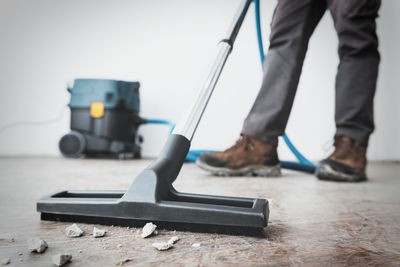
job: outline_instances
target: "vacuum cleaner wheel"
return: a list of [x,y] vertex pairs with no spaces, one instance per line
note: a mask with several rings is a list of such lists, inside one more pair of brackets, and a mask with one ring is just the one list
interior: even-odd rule
[[59,148],[63,156],[71,158],[77,158],[81,156],[86,147],[86,141],[83,135],[80,133],[76,131],[71,131],[71,132],[67,134],[62,137],[59,143]]

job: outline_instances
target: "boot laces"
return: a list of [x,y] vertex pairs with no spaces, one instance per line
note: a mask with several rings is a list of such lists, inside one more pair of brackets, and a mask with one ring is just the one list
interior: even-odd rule
[[247,149],[253,150],[254,148],[253,144],[251,142],[250,138],[246,136],[241,136],[236,142],[233,146],[224,151],[224,152],[228,152],[233,151],[241,147],[244,147],[245,150],[249,150]]

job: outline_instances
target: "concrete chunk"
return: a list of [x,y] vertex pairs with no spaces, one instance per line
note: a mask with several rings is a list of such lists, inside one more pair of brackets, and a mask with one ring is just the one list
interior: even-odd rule
[[156,242],[158,243],[153,243],[152,246],[158,250],[161,251],[167,250],[173,247],[173,244],[169,242]]
[[168,250],[168,249],[172,248],[175,243],[179,240],[179,237],[175,236],[173,236],[166,242],[160,242],[154,243],[151,245],[160,251]]
[[168,241],[168,243],[175,244],[178,240],[179,242],[179,237],[178,236],[175,236],[171,237]]
[[104,237],[106,233],[106,230],[102,229],[97,229],[99,228],[94,227],[93,232],[93,237],[97,238],[100,237]]
[[11,263],[11,258],[7,257],[9,258],[3,258],[1,261],[1,265],[7,265]]
[[128,261],[132,261],[132,258],[125,258],[115,263],[115,265],[120,266],[121,266],[125,263],[130,262]]
[[75,223],[70,226],[66,228],[66,235],[69,237],[78,237],[83,236],[81,235],[85,232],[84,231],[80,229],[77,225],[77,223],[76,225]]
[[28,248],[31,252],[42,253],[46,250],[48,246],[46,242],[46,241],[43,240],[39,238],[32,238],[27,241],[28,245]]
[[144,238],[145,238],[153,234],[153,233],[157,227],[156,225],[150,222],[148,223],[143,227],[141,237]]
[[52,263],[57,266],[62,266],[71,261],[73,255],[64,253],[62,254],[57,254],[52,257]]
[[200,243],[195,243],[191,245],[193,246],[191,247],[195,248],[199,248],[200,247]]

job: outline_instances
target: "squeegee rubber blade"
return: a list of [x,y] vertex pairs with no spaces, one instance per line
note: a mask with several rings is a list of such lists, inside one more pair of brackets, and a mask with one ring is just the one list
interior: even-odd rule
[[97,224],[109,226],[136,227],[142,227],[149,222],[156,224],[158,229],[184,231],[200,233],[211,233],[232,235],[261,237],[265,236],[265,228],[242,226],[228,226],[208,224],[185,223],[169,222],[153,220],[142,220],[128,219],[114,218],[91,216],[86,216],[62,214],[45,213],[41,213],[41,219],[47,221],[69,222],[74,223],[80,223]]

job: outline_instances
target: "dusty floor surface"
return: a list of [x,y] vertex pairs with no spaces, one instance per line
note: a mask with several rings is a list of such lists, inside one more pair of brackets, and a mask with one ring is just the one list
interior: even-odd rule
[[[149,164],[148,160],[133,161],[101,160],[70,160],[58,158],[0,158],[0,259],[7,257],[11,258],[10,266],[52,266],[51,257],[58,253],[72,253],[73,259],[67,266],[115,266],[115,263],[126,258],[131,258],[122,266],[234,266],[298,265],[313,266],[342,266],[346,265],[371,266],[400,266],[400,163],[374,163],[369,166],[370,181],[362,184],[346,184],[317,181],[313,176],[285,170],[282,178],[218,178],[209,176],[192,164],[185,164],[175,185],[179,191],[210,194],[265,198],[270,201],[270,219],[263,238],[166,231],[161,230],[158,235],[147,239],[142,239],[136,229],[97,226],[108,231],[106,237],[94,239],[91,235],[94,225],[78,224],[86,232],[82,238],[66,238],[64,231],[70,223],[42,222],[35,208],[36,201],[43,196],[56,191],[67,189],[126,189],[137,173]],[[34,237],[39,237],[46,240],[49,246],[44,254],[29,253],[25,240]],[[165,241],[177,234],[181,239],[169,251],[157,251],[151,243]],[[200,243],[200,248],[191,247],[195,243]]]

